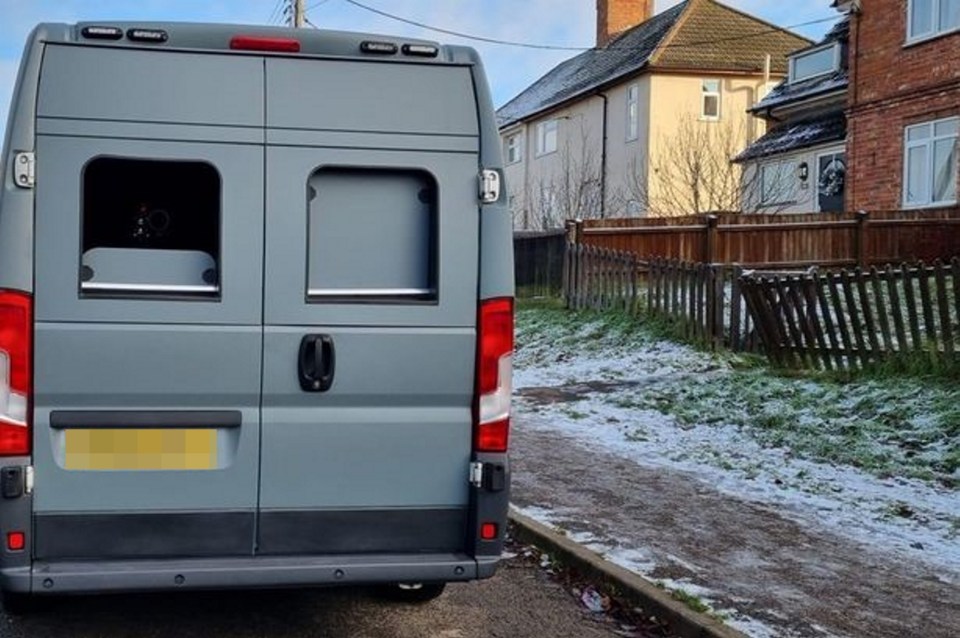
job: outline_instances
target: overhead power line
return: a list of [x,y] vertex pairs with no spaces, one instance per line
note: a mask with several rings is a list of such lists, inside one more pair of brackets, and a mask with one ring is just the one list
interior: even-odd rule
[[[435,32],[462,38],[492,44],[546,50],[575,51],[587,51],[596,47],[577,47],[512,41],[470,34],[427,24],[390,13],[365,4],[355,0],[343,0],[348,3],[362,9],[389,19]],[[788,30],[829,22],[833,22],[843,18],[841,14],[782,27],[773,27],[742,35],[685,43],[668,43],[662,48],[686,48],[704,46],[766,35]],[[645,50],[647,47],[623,47],[611,46],[603,50]]]

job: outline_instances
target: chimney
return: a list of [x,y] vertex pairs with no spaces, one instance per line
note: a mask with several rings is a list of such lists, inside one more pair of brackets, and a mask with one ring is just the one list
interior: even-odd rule
[[651,18],[654,14],[654,0],[597,0],[597,47],[605,46],[621,33]]

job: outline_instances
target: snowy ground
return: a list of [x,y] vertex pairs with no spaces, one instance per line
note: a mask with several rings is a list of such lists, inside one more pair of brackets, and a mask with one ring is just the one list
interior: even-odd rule
[[[946,586],[960,586],[960,392],[945,384],[913,379],[890,379],[845,383],[822,378],[784,378],[754,362],[726,355],[712,355],[654,337],[634,322],[608,316],[577,315],[542,305],[519,310],[515,378],[518,420],[531,428],[547,429],[643,467],[681,471],[728,495],[770,507],[801,525],[826,529],[863,547],[895,559],[926,564]],[[693,583],[657,577],[659,565],[640,548],[617,548],[586,535],[579,539],[617,563],[708,601],[721,598]],[[778,635],[761,621],[718,608],[750,636]],[[526,507],[525,514],[556,525],[564,512],[554,503],[542,508]]]

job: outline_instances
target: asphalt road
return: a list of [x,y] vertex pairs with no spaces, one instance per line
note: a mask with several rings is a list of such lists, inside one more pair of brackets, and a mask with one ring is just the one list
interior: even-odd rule
[[504,563],[494,579],[450,586],[440,598],[424,605],[411,605],[384,601],[367,589],[340,589],[300,591],[189,593],[63,598],[55,601],[43,611],[22,618],[0,617],[0,637],[61,638],[167,637],[188,638],[266,638],[347,637],[380,638],[468,638],[493,637],[610,638],[613,627],[590,618],[562,588],[534,566],[515,559]]

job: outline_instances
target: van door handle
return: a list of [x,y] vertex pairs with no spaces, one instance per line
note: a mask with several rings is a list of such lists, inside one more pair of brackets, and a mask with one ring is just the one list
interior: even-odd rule
[[301,389],[307,392],[327,392],[331,387],[334,379],[335,369],[335,346],[331,336],[323,334],[305,335],[300,343],[298,370]]

